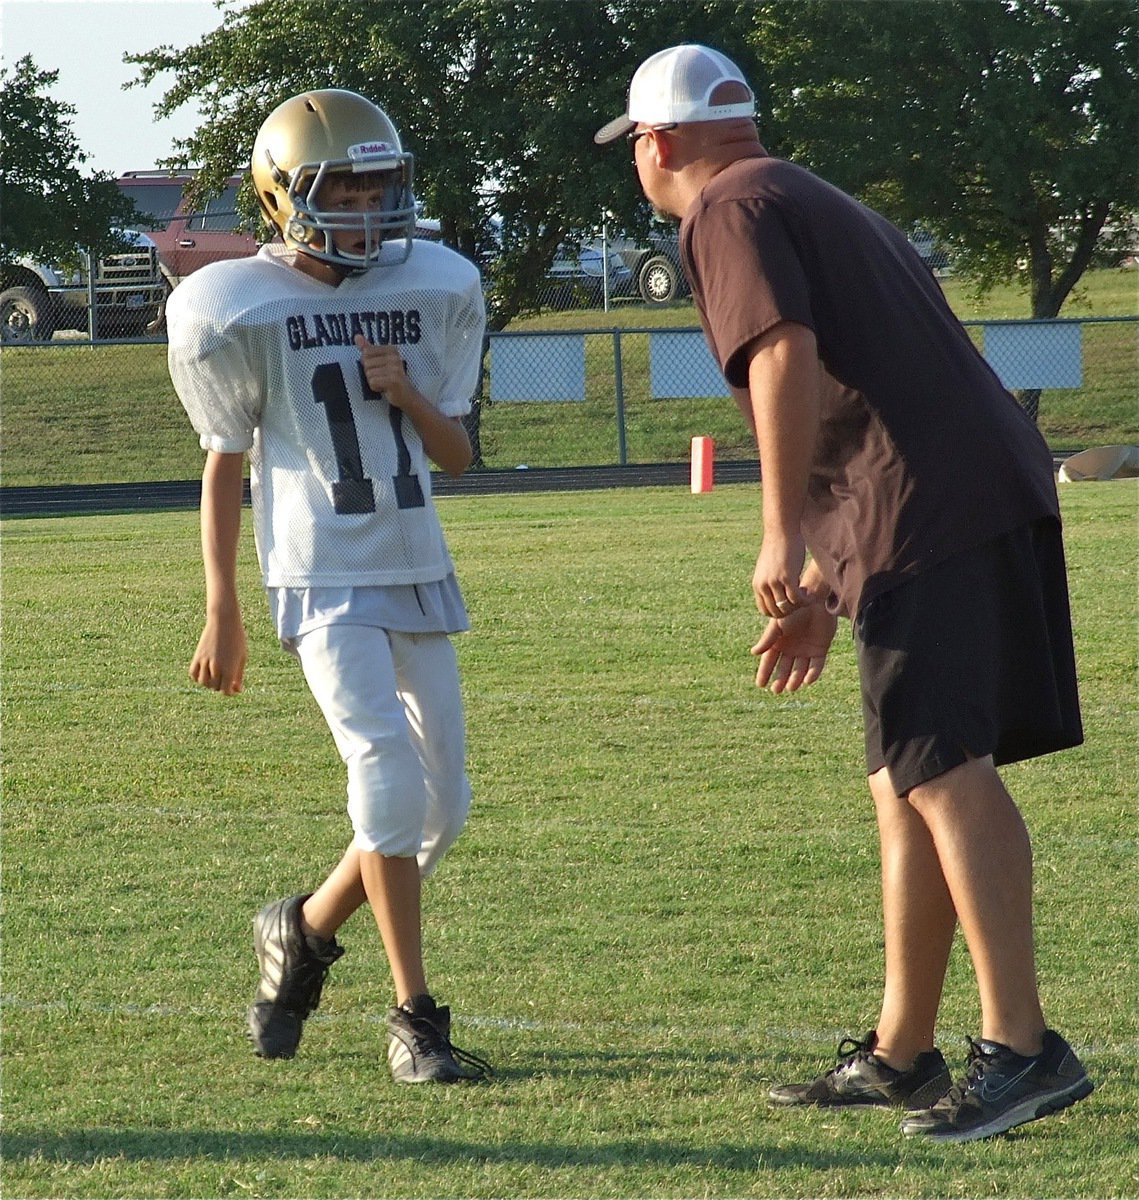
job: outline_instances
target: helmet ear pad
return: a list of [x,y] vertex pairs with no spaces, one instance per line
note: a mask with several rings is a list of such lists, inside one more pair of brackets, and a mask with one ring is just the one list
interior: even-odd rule
[[[407,259],[415,230],[415,204],[413,190],[413,156],[403,151],[394,125],[380,107],[356,93],[335,88],[304,93],[283,102],[264,121],[253,146],[251,172],[258,201],[266,220],[279,233],[288,246],[352,271]],[[393,184],[380,209],[350,217],[323,212],[309,197],[318,202],[321,182],[333,172],[370,173],[374,171],[392,172]],[[363,231],[367,247],[362,255],[337,249],[334,233],[346,229]]]
[[294,217],[289,220],[283,232],[286,240],[294,241],[303,244],[307,242],[311,235],[309,231],[307,231],[302,223]]

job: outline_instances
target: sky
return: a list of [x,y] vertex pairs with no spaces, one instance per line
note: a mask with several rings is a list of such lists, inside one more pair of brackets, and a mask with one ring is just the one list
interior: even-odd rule
[[222,13],[208,0],[0,0],[0,59],[7,70],[26,54],[30,54],[39,70],[59,70],[58,81],[49,93],[53,99],[71,104],[76,110],[70,125],[86,158],[82,172],[106,171],[116,175],[128,170],[149,170],[173,152],[173,140],[190,135],[200,121],[196,107],[183,106],[171,117],[156,122],[152,108],[174,80],[170,75],[160,76],[150,87],[122,91],[123,85],[137,77],[138,67],[122,62],[124,52],[145,52],[167,44],[182,50],[222,24]]

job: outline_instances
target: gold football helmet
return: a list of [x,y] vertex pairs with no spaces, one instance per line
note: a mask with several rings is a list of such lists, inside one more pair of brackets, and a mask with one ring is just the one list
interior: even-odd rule
[[[288,247],[355,272],[386,262],[403,262],[410,254],[415,227],[415,204],[412,187],[413,155],[403,152],[396,128],[382,109],[362,96],[346,90],[328,89],[307,92],[282,102],[264,121],[254,142],[251,171],[258,201],[267,220],[279,231]],[[389,180],[381,209],[360,213],[321,211],[318,206],[322,181],[332,172],[385,172]],[[333,233],[341,231],[363,232],[365,250],[361,255],[340,251],[334,244]]]

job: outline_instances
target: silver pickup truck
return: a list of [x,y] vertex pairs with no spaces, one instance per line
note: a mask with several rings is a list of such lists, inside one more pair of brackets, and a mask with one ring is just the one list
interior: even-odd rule
[[0,339],[5,343],[49,340],[56,330],[91,331],[97,337],[139,336],[148,332],[162,317],[167,288],[154,242],[145,234],[127,230],[120,233],[127,243],[124,249],[95,260],[93,279],[88,254],[78,249],[71,263],[46,264],[25,256],[0,266]]

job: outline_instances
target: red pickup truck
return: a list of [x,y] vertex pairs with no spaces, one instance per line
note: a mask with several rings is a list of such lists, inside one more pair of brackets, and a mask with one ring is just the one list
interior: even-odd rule
[[119,189],[134,202],[138,217],[131,227],[147,234],[157,246],[163,272],[171,289],[198,268],[211,262],[255,254],[258,248],[257,238],[243,225],[235,202],[241,178],[232,176],[221,195],[207,201],[201,209],[187,207],[185,190],[194,177],[193,171],[127,171],[116,180]]
[[[256,254],[260,244],[257,237],[245,226],[237,209],[237,195],[242,179],[238,176],[231,176],[222,192],[197,209],[187,203],[185,193],[194,176],[194,170],[161,170],[129,171],[118,177],[117,186],[135,205],[136,219],[125,227],[146,234],[155,245],[168,292],[194,271],[211,262]],[[417,220],[417,237],[439,241],[439,222],[422,218]],[[267,227],[261,226],[263,237],[270,233]],[[165,327],[161,316],[155,328]]]

